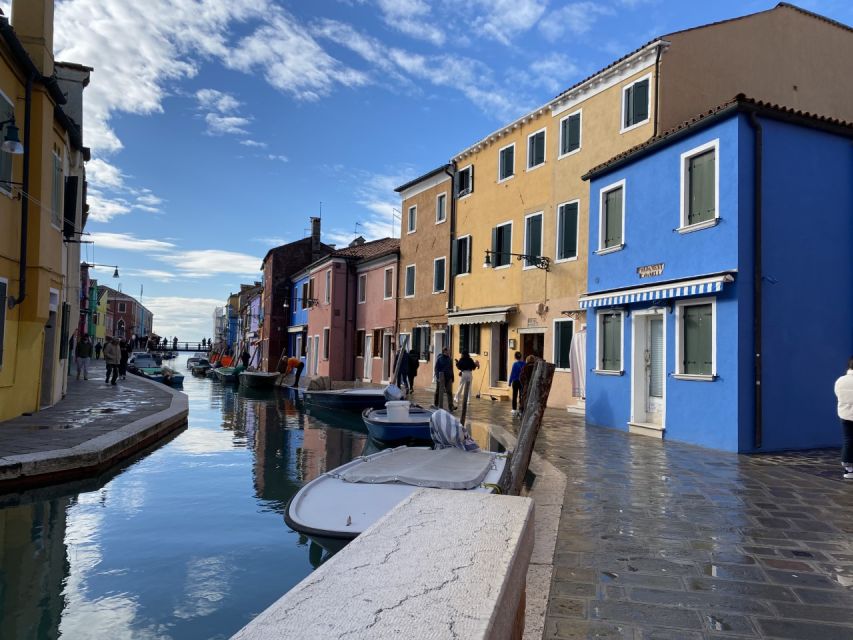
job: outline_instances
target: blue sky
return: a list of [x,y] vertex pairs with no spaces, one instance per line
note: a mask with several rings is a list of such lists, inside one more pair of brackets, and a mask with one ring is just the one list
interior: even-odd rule
[[[448,160],[455,152],[659,34],[773,7],[772,1],[615,0],[568,2],[553,0],[470,0],[466,3],[416,0],[147,0],[58,0],[54,45],[58,58],[95,67],[85,98],[84,140],[94,151],[89,167],[92,245],[83,245],[89,261],[120,265],[122,290],[136,296],[144,285],[143,302],[155,312],[155,332],[192,340],[211,334],[211,310],[242,283],[259,277],[260,260],[270,247],[305,236],[309,216],[322,212],[324,240],[343,245],[358,232],[370,238],[391,234],[392,209],[400,204],[392,188]],[[843,0],[805,0],[798,5],[849,24],[853,23],[853,4]],[[97,271],[103,281],[116,285],[107,270]],[[0,0],[7,15],[9,2]]]

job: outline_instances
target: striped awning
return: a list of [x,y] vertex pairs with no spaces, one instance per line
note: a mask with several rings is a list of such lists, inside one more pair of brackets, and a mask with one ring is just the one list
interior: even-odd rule
[[728,272],[719,274],[675,281],[657,283],[653,285],[626,288],[598,293],[589,293],[579,297],[579,306],[583,309],[617,306],[636,303],[717,293],[722,291],[724,284],[733,282],[734,277],[733,273]]
[[507,322],[508,314],[516,310],[514,306],[507,306],[505,307],[487,307],[463,310],[448,313],[448,325],[453,326],[473,324],[481,324],[500,323]]

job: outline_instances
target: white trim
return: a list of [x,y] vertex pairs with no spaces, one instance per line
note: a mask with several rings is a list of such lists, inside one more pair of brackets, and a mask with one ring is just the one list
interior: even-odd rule
[[[529,172],[534,170],[546,164],[547,162],[547,127],[543,127],[529,134],[528,133],[526,148],[526,171]],[[530,146],[530,139],[539,134],[539,133],[543,133],[543,161],[540,163],[535,165],[531,165]]]
[[[621,103],[620,126],[620,134],[625,133],[648,123],[651,121],[652,113],[652,104],[654,103],[652,94],[653,88],[653,84],[651,81],[652,73],[650,72],[642,76],[633,80],[621,88]],[[625,120],[625,109],[626,105],[625,96],[627,89],[643,81],[648,80],[649,89],[647,95],[647,118],[637,122],[627,127],[624,126]]]
[[[583,144],[583,124],[582,107],[568,114],[560,119],[558,127],[558,160],[571,156],[581,151]],[[565,153],[562,152],[563,146],[563,122],[575,115],[580,116],[579,133],[579,144],[578,148]]]
[[[543,255],[544,247],[544,211],[537,212],[525,215],[524,220],[523,254],[532,255],[528,250],[527,242],[528,238],[528,219],[538,216],[541,218],[540,229],[540,243],[538,255],[541,257]],[[533,269],[537,268],[535,264],[524,264],[527,262],[522,258],[522,266],[523,270]]]
[[[383,271],[383,299],[386,300],[393,299],[394,297],[395,284],[394,280],[395,276],[394,274],[395,268],[394,266],[388,266]],[[386,274],[390,271],[392,273],[391,278],[391,295],[385,295],[387,291],[387,278]]]
[[[705,297],[694,299],[686,299],[675,302],[675,320],[676,324],[675,335],[675,371],[673,375],[679,379],[690,380],[714,380],[717,376],[717,297]],[[683,373],[683,365],[681,361],[681,356],[683,337],[683,308],[689,306],[705,305],[710,303],[712,307],[712,325],[711,348],[712,370],[710,375],[706,374],[691,375]]]
[[[568,201],[557,204],[556,208],[555,241],[555,263],[560,263],[578,261],[580,238],[580,198]],[[577,203],[576,230],[576,249],[574,257],[566,258],[559,258],[559,250],[560,238],[559,234],[560,214],[561,207]]]
[[[453,274],[452,277],[461,277],[470,275],[472,272],[472,263],[473,253],[472,234],[467,234],[462,236],[458,236],[456,239],[456,244],[455,249],[458,249],[458,242],[463,239],[468,239],[467,245],[468,249],[466,258],[468,263],[468,269],[466,272],[458,274]],[[457,256],[457,268],[459,263]]]
[[[516,173],[515,167],[516,165],[516,143],[514,142],[503,147],[498,150],[498,172],[497,183],[499,184],[507,181],[515,177]],[[503,151],[510,148],[511,146],[513,150],[512,173],[505,177],[501,178],[501,171],[503,166],[502,155]]]
[[[720,217],[719,182],[720,177],[719,172],[720,157],[719,148],[720,140],[717,138],[685,152],[680,155],[680,214],[678,232],[684,233],[716,225]],[[714,215],[713,219],[693,224],[688,224],[687,219],[689,208],[687,201],[689,195],[686,182],[687,174],[687,165],[692,158],[704,153],[712,149],[714,150],[715,158],[714,166],[715,172],[714,199]]]
[[322,359],[328,362],[330,354],[330,327],[323,327],[322,332]]
[[[433,294],[438,294],[446,292],[447,286],[447,260],[445,255],[441,257],[434,258],[433,263]],[[436,269],[436,265],[438,261],[443,261],[443,280],[441,289],[435,289]]]
[[[416,291],[416,276],[417,278],[416,264],[409,264],[411,265],[406,265],[404,273],[404,298],[411,298],[415,297]],[[413,290],[411,294],[407,294],[408,272],[410,267],[413,271]]]
[[367,299],[366,293],[367,275],[366,273],[362,273],[357,275],[357,304],[365,304]]
[[[600,309],[596,311],[596,334],[595,353],[596,359],[594,372],[615,375],[623,375],[625,370],[624,349],[625,319],[625,312],[620,310],[604,309]],[[616,314],[620,315],[620,370],[606,370],[602,368],[601,358],[602,322],[604,315],[613,315]]]
[[573,342],[576,332],[576,321],[571,318],[554,318],[552,322],[552,360],[555,364],[555,371],[567,372],[571,372],[571,366],[563,368],[556,366],[556,345],[557,331],[556,327],[557,323],[572,322],[572,340]]
[[406,220],[407,230],[407,234],[411,234],[417,232],[417,205],[410,205],[407,209]]
[[325,274],[325,283],[324,300],[326,304],[330,304],[331,300],[332,269],[328,269]]
[[[599,227],[598,250],[594,253],[598,254],[609,253],[620,249],[625,246],[625,225],[627,205],[626,188],[626,180],[624,178],[599,189]],[[604,247],[605,233],[605,218],[604,201],[606,194],[619,188],[622,189],[622,213],[621,217],[622,227],[620,244],[609,247]]]
[[[436,195],[436,215],[435,224],[441,224],[447,221],[448,217],[447,202],[448,191],[444,191]],[[444,205],[443,209],[444,213],[444,217],[440,220],[438,218],[438,201],[444,196]]]
[[[631,335],[632,355],[630,389],[629,425],[638,425],[641,429],[665,431],[666,422],[666,400],[667,386],[666,382],[667,334],[667,319],[663,309],[655,308],[649,308],[633,311],[631,315]],[[635,413],[636,385],[646,380],[645,373],[645,363],[643,362],[642,374],[638,365],[636,356],[638,344],[636,336],[636,329],[637,323],[634,317],[648,317],[651,316],[660,316],[662,320],[663,364],[663,372],[661,424],[657,425],[638,420]],[[641,380],[637,379],[638,374],[642,376]]]
[[403,203],[407,200],[428,190],[450,180],[450,176],[442,171],[434,176],[410,187],[404,191],[400,192],[400,196]]
[[[469,185],[471,182],[471,177],[473,174],[473,162],[468,164],[457,171],[457,185],[458,183],[458,177],[460,174],[470,170],[471,175],[469,175]],[[457,193],[456,197],[457,201],[463,200],[473,194],[473,185],[468,191],[463,194]],[[456,187],[456,183],[453,186],[454,190]]]
[[[513,234],[513,230],[514,225],[512,220],[510,220],[505,222],[496,224],[493,229],[496,229],[510,224],[510,248],[508,253],[512,253]],[[499,270],[511,267],[512,265],[512,258],[510,255],[509,261],[506,265],[494,266],[494,259],[491,269],[495,270]],[[491,247],[492,251],[491,250],[492,255],[496,255],[496,252],[494,251],[495,247]]]

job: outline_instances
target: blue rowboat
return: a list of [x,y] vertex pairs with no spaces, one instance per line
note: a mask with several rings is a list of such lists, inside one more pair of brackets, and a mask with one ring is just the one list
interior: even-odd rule
[[433,410],[416,407],[411,407],[407,417],[402,419],[390,419],[386,409],[367,409],[363,411],[362,418],[366,427],[372,438],[381,442],[399,442],[414,441],[431,442],[430,425],[430,420]]
[[386,399],[383,388],[365,388],[363,389],[350,389],[319,391],[306,390],[303,394],[304,400],[308,403],[322,408],[360,412],[367,408],[381,408],[385,406]]

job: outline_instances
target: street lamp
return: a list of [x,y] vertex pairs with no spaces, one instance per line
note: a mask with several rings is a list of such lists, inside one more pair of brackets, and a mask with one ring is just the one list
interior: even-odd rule
[[105,267],[109,267],[114,268],[113,278],[119,278],[119,271],[117,265],[109,265],[97,264],[84,262],[80,265],[83,267],[92,268]]
[[540,256],[507,252],[494,252],[486,249],[483,267],[486,268],[491,268],[492,266],[491,254],[514,257],[518,260],[526,260],[529,266],[533,266],[546,271],[550,271],[550,267],[551,259],[544,256]]
[[6,134],[4,140],[0,146],[0,150],[15,155],[21,155],[25,151],[19,139],[19,130],[15,123],[15,118],[13,117],[0,123],[0,131],[4,126],[9,125],[6,131]]

